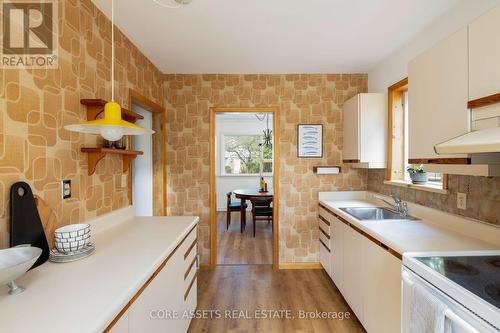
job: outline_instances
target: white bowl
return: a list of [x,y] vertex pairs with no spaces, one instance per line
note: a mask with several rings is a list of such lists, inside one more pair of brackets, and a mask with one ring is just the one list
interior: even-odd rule
[[16,247],[0,250],[0,283],[3,284],[7,283],[10,288],[9,294],[12,295],[20,293],[25,290],[24,288],[16,285],[14,280],[21,276],[30,268],[31,268],[38,258],[42,253],[41,248],[26,246],[19,246],[21,247]]
[[90,233],[88,233],[81,236],[66,238],[54,238],[55,242],[64,243],[74,242],[75,241],[86,240],[90,238]]
[[72,225],[67,225],[62,227],[55,230],[55,238],[62,239],[73,238],[78,236],[82,236],[86,234],[90,233],[90,225],[88,224],[70,224]]
[[60,252],[61,252],[65,254],[71,254],[79,250],[83,249],[86,245],[88,241],[87,239],[83,240],[69,242],[65,242],[61,243],[62,242],[56,242],[55,245],[56,249]]

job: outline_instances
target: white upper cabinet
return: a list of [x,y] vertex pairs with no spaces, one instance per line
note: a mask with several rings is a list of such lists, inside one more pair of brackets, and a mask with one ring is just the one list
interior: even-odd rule
[[472,100],[500,93],[500,5],[474,20],[469,26],[469,99]]
[[387,130],[387,102],[384,94],[372,93],[363,93],[355,96],[344,103],[343,112],[343,161],[346,163],[356,163],[356,166],[368,168],[386,168]]
[[453,157],[451,158],[467,157],[467,155],[437,155],[434,150],[435,145],[468,132],[470,127],[470,114],[467,107],[468,97],[468,43],[467,28],[465,27],[459,31],[446,38],[411,61],[408,70],[409,75],[408,102],[409,152],[409,159],[431,159]]

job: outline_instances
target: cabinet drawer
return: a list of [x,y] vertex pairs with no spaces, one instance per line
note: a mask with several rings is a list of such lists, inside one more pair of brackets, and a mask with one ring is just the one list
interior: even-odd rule
[[183,240],[182,244],[179,246],[178,250],[184,257],[189,251],[187,250],[190,250],[193,243],[197,238],[197,226],[194,227],[194,228],[190,230]]
[[326,223],[332,223],[334,218],[333,214],[332,214],[325,209],[323,207],[319,206],[319,216],[320,216],[328,222]]
[[330,251],[331,247],[331,237],[324,232],[321,226],[320,225],[320,229],[319,238],[320,240]]
[[320,232],[321,232],[321,230],[329,236],[330,236],[330,232],[331,222],[327,221],[322,215],[318,216]]
[[329,275],[331,275],[331,267],[330,252],[322,242],[320,239],[320,243],[319,256],[320,262],[323,267],[328,274]]

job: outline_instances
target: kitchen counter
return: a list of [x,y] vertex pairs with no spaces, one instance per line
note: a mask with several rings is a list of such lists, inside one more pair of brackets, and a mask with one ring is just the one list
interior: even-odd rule
[[92,240],[97,248],[94,254],[82,260],[70,263],[55,263],[47,262],[32,270],[16,281],[20,285],[26,287],[26,292],[13,296],[7,295],[8,287],[0,286],[0,332],[52,332],[102,332],[118,314],[182,240],[198,222],[198,217],[132,217],[131,208],[126,208],[127,214],[121,211],[122,220],[118,222],[108,217],[109,226],[105,226],[106,221],[101,221],[94,227],[92,223]]
[[[388,206],[381,201],[373,199],[369,192],[355,192],[351,193],[343,192],[347,194],[343,197],[341,192],[332,196],[324,195],[319,199],[321,204],[368,234],[391,248],[400,254],[407,252],[447,251],[492,250],[500,249],[500,228],[495,227],[472,221],[453,215],[440,212],[421,206],[409,203],[409,214],[422,219],[417,221],[399,220],[360,221],[338,208],[343,207],[384,207]],[[446,223],[437,223],[446,219],[451,220]],[[475,228],[475,234],[468,231]],[[484,236],[480,233],[490,233]],[[493,241],[496,237],[497,242]]]

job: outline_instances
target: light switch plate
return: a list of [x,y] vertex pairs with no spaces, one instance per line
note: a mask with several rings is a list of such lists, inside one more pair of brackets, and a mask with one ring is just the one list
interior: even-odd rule
[[467,195],[464,193],[457,193],[457,208],[462,210],[466,210],[467,206]]
[[71,198],[71,180],[62,180],[61,183],[61,195],[63,200],[66,199]]

